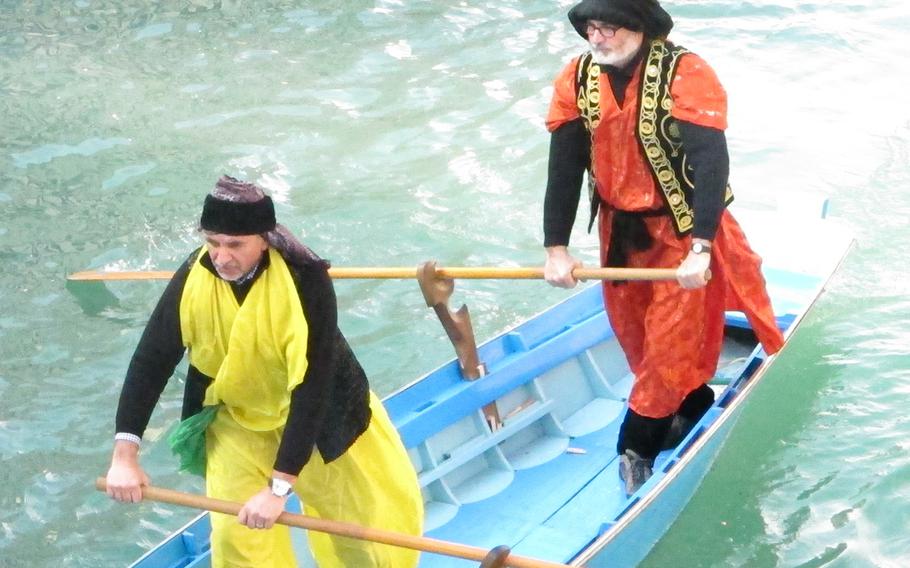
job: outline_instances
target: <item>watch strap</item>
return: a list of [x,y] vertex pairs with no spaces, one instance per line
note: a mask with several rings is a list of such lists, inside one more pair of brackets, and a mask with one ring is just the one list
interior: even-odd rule
[[710,253],[712,249],[712,245],[698,242],[693,242],[690,249],[693,252],[697,254]]

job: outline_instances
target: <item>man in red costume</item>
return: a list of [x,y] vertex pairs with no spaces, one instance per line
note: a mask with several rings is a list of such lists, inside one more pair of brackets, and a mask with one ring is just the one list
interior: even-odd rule
[[760,259],[750,248],[741,229],[725,207],[733,198],[727,183],[729,163],[726,141],[726,94],[712,69],[700,57],[666,40],[674,22],[656,0],[584,0],[569,11],[572,27],[589,43],[589,51],[571,61],[557,76],[546,124],[551,136],[548,182],[544,210],[546,277],[551,284],[568,288],[577,285],[571,270],[582,265],[567,249],[578,206],[583,176],[587,169],[593,221],[598,219],[602,265],[650,268],[677,266],[677,282],[605,282],[603,292],[607,314],[635,377],[617,446],[626,493],[631,495],[651,476],[653,461],[661,449],[677,442],[713,404],[713,392],[706,384],[715,373],[721,349],[725,309],[743,310],[767,353],[777,352],[784,342],[776,324],[760,270]]

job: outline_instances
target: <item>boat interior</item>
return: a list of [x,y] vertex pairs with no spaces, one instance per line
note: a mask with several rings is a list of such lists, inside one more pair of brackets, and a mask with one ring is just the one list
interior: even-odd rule
[[[417,470],[425,502],[425,535],[490,549],[504,544],[520,555],[566,562],[565,550],[580,550],[610,527],[638,498],[626,496],[619,478],[615,446],[633,376],[606,319],[598,286],[594,287],[480,347],[480,356],[487,366],[487,374],[476,381],[463,381],[456,364],[445,366],[385,400],[388,408],[400,431]],[[662,452],[654,466],[655,476],[638,493],[642,493],[679,459],[689,443],[721,413],[737,382],[748,376],[764,356],[743,317],[730,314],[721,361],[712,384],[717,400],[707,415],[677,448]],[[465,561],[424,553],[421,566],[466,566]],[[491,420],[485,409],[494,401],[499,420]]]

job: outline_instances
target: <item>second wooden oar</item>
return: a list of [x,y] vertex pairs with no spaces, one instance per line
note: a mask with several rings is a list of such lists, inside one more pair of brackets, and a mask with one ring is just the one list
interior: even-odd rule
[[[436,276],[440,278],[469,279],[543,279],[543,267],[437,267]],[[578,268],[573,271],[573,276],[580,280],[647,280],[652,281],[676,279],[676,268]],[[418,276],[418,267],[334,267],[329,269],[329,275],[335,279],[412,279]],[[173,271],[130,271],[110,272],[84,271],[71,274],[66,279],[75,281],[167,280],[173,276]]]
[[[489,560],[491,551],[481,548],[463,544],[362,526],[357,524],[317,518],[299,514],[284,512],[278,518],[277,523],[336,535],[477,561]],[[229,501],[211,498],[205,496],[145,485],[142,489],[144,499],[237,516],[243,504]],[[517,568],[569,568],[563,564],[509,554],[503,559],[497,557],[498,566],[509,566]],[[99,491],[106,491],[106,478],[98,477],[94,484]]]

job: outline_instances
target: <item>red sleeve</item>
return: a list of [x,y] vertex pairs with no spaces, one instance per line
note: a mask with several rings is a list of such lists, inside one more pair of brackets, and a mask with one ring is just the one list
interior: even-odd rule
[[580,117],[576,101],[576,72],[578,57],[575,57],[560,71],[554,82],[554,89],[546,121],[547,131],[552,132],[564,124]]
[[671,93],[674,103],[671,114],[675,118],[698,125],[723,130],[727,128],[727,97],[724,89],[712,68],[699,56],[689,53],[681,57],[671,88]]

